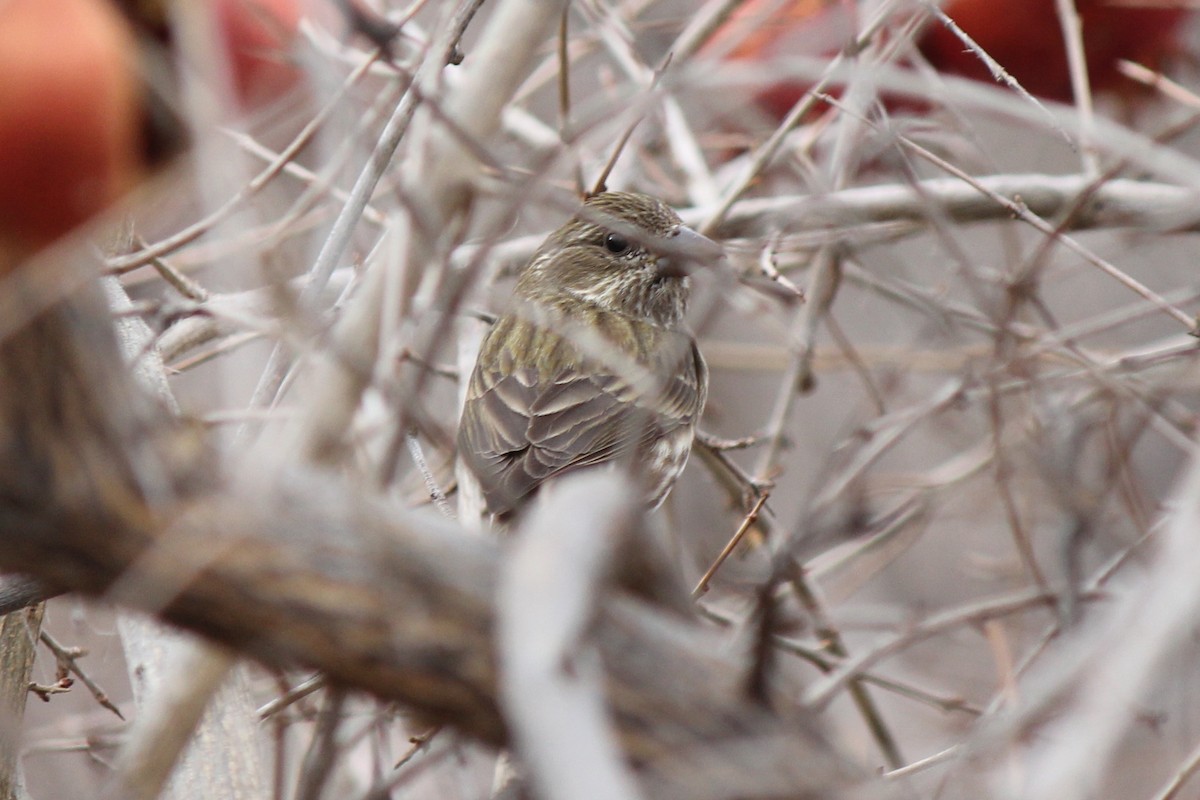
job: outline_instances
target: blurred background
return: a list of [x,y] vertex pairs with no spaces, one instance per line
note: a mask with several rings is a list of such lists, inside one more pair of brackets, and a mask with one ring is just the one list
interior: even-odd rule
[[[499,3],[481,2],[446,65],[437,60],[464,4],[440,0],[228,0],[183,4],[16,0],[0,8],[0,62],[61,64],[73,35],[118,58],[104,95],[88,85],[62,97],[107,97],[100,118],[129,117],[104,139],[43,101],[36,128],[16,114],[22,93],[1,87],[0,240],[13,260],[98,249],[131,300],[121,314],[148,325],[182,414],[213,431],[231,461],[279,442],[313,383],[303,366],[338,357],[329,330],[367,289],[372,269],[388,273],[378,348],[340,469],[379,482],[398,504],[427,505],[430,479],[454,501],[456,401],[486,314],[504,309],[516,271],[611,164],[607,187],[658,194],[727,249],[731,269],[697,277],[691,321],[713,375],[703,441],[656,521],[667,531],[683,578],[702,612],[745,648],[763,602],[775,607],[776,668],[842,749],[912,797],[1199,797],[1200,691],[1195,584],[1182,569],[1197,531],[1186,524],[1200,487],[1190,473],[1199,407],[1196,350],[1200,153],[1196,18],[1186,2],[1097,0],[695,0],[573,0],[558,35],[538,50],[495,135],[466,147],[482,164],[456,226],[427,230],[421,204],[431,137],[408,124],[415,108],[435,119],[461,82]],[[329,797],[484,797],[492,781],[490,756],[445,733],[394,772],[424,726],[400,710],[355,697],[346,705]],[[93,797],[127,725],[78,685],[27,707],[22,762],[30,797]],[[137,716],[113,610],[68,596],[49,601],[45,629],[64,645],[87,648],[81,664],[128,719]],[[320,692],[294,701],[260,725],[270,796],[292,796],[323,704]],[[244,667],[254,702],[264,705],[306,678]],[[56,684],[55,658],[41,650],[32,680]],[[833,685],[823,680],[859,657],[863,668]],[[76,162],[34,148],[53,138]],[[408,255],[412,236],[426,241],[421,264]]]

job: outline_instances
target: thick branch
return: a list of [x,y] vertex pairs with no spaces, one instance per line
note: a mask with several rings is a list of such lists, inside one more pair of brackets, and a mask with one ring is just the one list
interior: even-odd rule
[[[956,178],[937,178],[914,184],[886,184],[851,188],[823,195],[779,196],[742,200],[731,209],[719,231],[722,236],[741,235],[748,228],[769,227],[787,232],[833,226],[846,226],[871,222],[907,220],[927,221],[933,209],[955,223],[1012,219],[1012,212],[968,183]],[[989,190],[1020,203],[1037,215],[1048,219],[1073,210],[1069,229],[1134,227],[1152,230],[1195,231],[1200,225],[1196,192],[1179,186],[1126,179],[1112,180],[1096,185],[1096,179],[1083,175],[1012,174],[981,177],[977,182]],[[705,219],[710,210],[702,208],[683,213],[686,222]],[[1073,209],[1082,195],[1089,198],[1080,210]]]
[[0,726],[0,800],[18,800],[24,796],[19,759],[20,747],[20,724],[24,716],[38,639],[42,624],[44,604],[37,604],[31,607],[0,616],[0,707],[3,713],[3,722]]
[[[340,475],[302,470],[265,476],[261,468],[222,479],[197,438],[139,397],[126,377],[108,331],[94,321],[95,304],[58,307],[0,345],[0,569],[25,573],[52,587],[107,595],[278,666],[306,665],[324,671],[333,682],[398,701],[485,742],[504,744],[509,736],[499,707],[492,637],[499,548],[431,514],[410,513],[385,504]],[[688,797],[728,797],[732,784],[714,777],[739,762],[753,777],[737,785],[738,797],[760,797],[828,788],[851,774],[801,715],[776,713],[750,700],[743,690],[743,668],[716,632],[617,595],[603,601],[591,636],[604,664],[610,709],[621,739],[651,793],[660,780]]]
[[[827,229],[839,230],[844,238],[855,227],[873,224],[926,223],[935,217],[958,223],[991,222],[1013,219],[1013,211],[985,192],[989,191],[1017,202],[1039,217],[1054,220],[1070,212],[1062,230],[1113,229],[1131,228],[1161,232],[1195,232],[1200,229],[1200,199],[1195,191],[1166,183],[1126,179],[1111,180],[1099,184],[1087,175],[1052,175],[1034,173],[985,176],[977,179],[978,188],[958,178],[937,178],[911,183],[890,183],[855,187],[821,194],[777,195],[741,199],[728,212],[715,234],[721,238],[751,237],[763,234],[794,234]],[[537,233],[490,246],[491,257],[512,270],[526,263],[544,236]],[[699,225],[713,213],[712,205],[681,210],[681,216],[688,224]],[[474,245],[460,248],[456,263],[464,266],[476,253]],[[1080,197],[1089,198],[1078,208]]]

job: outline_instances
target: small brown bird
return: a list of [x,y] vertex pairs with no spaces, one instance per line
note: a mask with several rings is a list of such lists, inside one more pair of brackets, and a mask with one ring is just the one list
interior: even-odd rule
[[519,510],[544,482],[575,469],[605,464],[626,464],[645,486],[645,502],[653,508],[662,502],[686,463],[707,392],[707,367],[683,321],[689,296],[689,273],[694,266],[717,261],[723,253],[716,243],[684,226],[676,213],[659,199],[639,194],[608,192],[590,197],[575,217],[548,237],[519,276],[515,291],[516,305],[498,320],[485,338],[470,382],[458,436],[459,453],[480,483],[488,511],[502,519]]

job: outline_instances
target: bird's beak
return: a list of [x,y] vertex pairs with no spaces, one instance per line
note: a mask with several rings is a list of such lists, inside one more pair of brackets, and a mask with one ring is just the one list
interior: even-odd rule
[[724,250],[720,245],[707,237],[685,226],[679,226],[664,238],[655,243],[655,249],[658,253],[657,268],[659,274],[669,277],[684,277],[696,269],[714,265],[725,258]]

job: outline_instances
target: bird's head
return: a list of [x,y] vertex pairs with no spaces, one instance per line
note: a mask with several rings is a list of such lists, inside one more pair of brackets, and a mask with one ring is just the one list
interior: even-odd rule
[[685,226],[677,214],[661,200],[644,194],[607,192],[589,197],[577,214],[544,242],[522,274],[516,291],[526,299],[543,302],[580,301],[664,327],[678,326],[685,313],[689,290],[688,275],[696,268],[715,263],[724,255],[719,245]]

